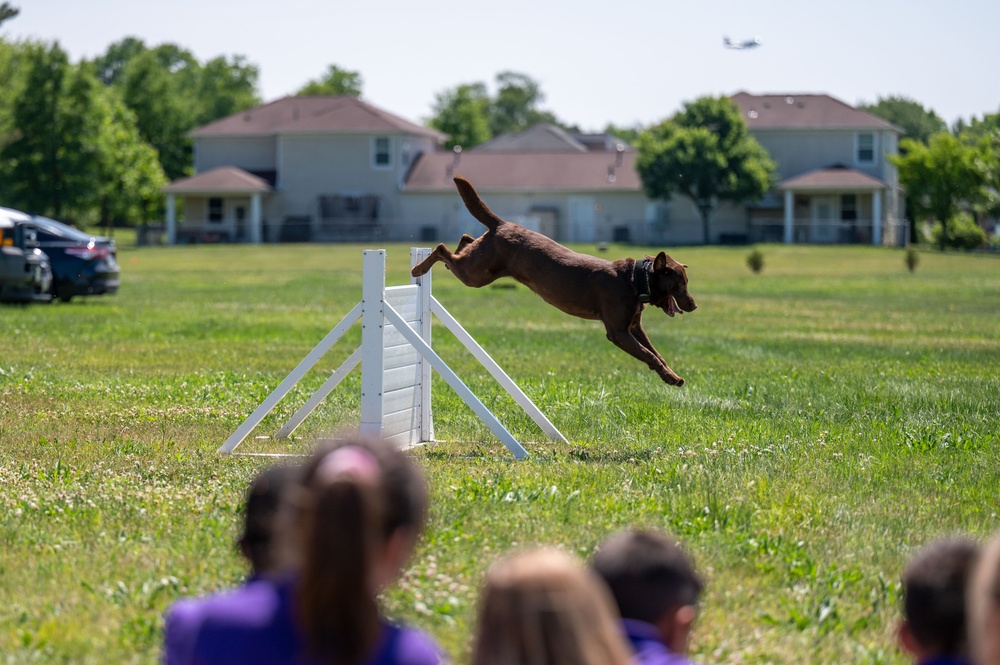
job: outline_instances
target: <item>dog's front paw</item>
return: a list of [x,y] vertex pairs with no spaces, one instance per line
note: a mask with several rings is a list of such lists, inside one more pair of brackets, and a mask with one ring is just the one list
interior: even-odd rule
[[685,382],[683,378],[668,370],[667,372],[661,374],[661,378],[665,383],[679,387],[683,386]]

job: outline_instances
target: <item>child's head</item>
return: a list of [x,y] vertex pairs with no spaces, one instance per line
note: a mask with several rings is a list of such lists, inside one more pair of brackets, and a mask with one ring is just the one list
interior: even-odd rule
[[974,542],[963,538],[950,538],[934,542],[920,550],[909,562],[904,570],[902,582],[903,598],[903,621],[899,629],[899,637],[902,647],[919,662],[933,657],[948,656],[963,656],[966,652],[966,586],[979,549]]
[[630,530],[612,537],[603,543],[593,557],[592,568],[604,579],[611,591],[622,618],[641,621],[655,626],[665,644],[674,652],[683,653],[687,651],[691,629],[696,613],[697,602],[703,588],[703,584],[686,552],[672,539],[665,534],[647,530]]
[[630,655],[616,619],[611,598],[600,580],[581,563],[566,553],[552,549],[538,549],[508,556],[492,566],[488,572],[480,601],[478,620],[471,662],[475,665],[509,665],[513,663],[530,663],[534,665],[627,665]]
[[969,630],[973,660],[980,665],[1000,665],[1000,534],[984,548],[972,574],[968,591]]
[[380,628],[376,597],[380,589],[397,578],[423,529],[427,505],[427,490],[422,473],[408,456],[386,441],[358,438],[324,444],[306,464],[300,490],[292,501],[296,513],[292,523],[292,540],[298,555],[299,582],[298,611],[313,655],[350,665],[361,661],[375,645]]
[[265,575],[272,572],[276,565],[276,560],[274,543],[277,518],[283,494],[298,482],[301,476],[301,468],[290,465],[277,465],[268,468],[257,475],[248,489],[244,505],[244,518],[243,531],[237,543],[240,551],[249,562],[254,576]]

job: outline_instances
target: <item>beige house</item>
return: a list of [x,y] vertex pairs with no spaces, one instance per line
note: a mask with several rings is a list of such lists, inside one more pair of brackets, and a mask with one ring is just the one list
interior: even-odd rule
[[[445,138],[443,134],[410,122],[350,96],[328,97],[286,97],[209,124],[193,131],[195,175],[167,185],[167,242],[218,240],[253,242],[288,240],[332,241],[376,237],[402,219],[401,189],[406,176],[420,154],[436,151]],[[176,212],[183,210],[183,222],[179,223]]]
[[[781,180],[776,191],[741,211],[749,238],[754,241],[828,243],[899,243],[905,239],[904,202],[897,172],[887,157],[897,153],[901,130],[887,121],[824,94],[781,94],[757,95],[741,92],[730,97],[741,111],[750,131],[777,164]],[[728,220],[723,214],[720,224]]]
[[[635,150],[610,135],[570,134],[552,125],[540,125],[464,151],[442,149],[445,136],[351,97],[287,97],[194,130],[195,176],[176,181],[165,188],[168,199],[167,242],[208,241],[456,241],[464,233],[478,235],[483,229],[462,206],[451,179],[455,173],[469,178],[494,212],[563,242],[586,243],[615,241],[654,244],[698,244],[703,242],[701,217],[693,203],[680,196],[666,203],[647,198],[635,169]],[[886,155],[896,153],[899,128],[826,95],[757,95],[741,92],[732,97],[753,134],[777,162],[781,180],[776,190],[752,205],[718,205],[711,215],[711,242],[894,242],[902,209],[898,178]]]

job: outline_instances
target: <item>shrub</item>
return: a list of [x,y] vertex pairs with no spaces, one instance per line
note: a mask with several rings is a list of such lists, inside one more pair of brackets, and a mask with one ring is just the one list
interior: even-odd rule
[[747,257],[747,266],[755,273],[759,273],[763,269],[764,263],[764,257],[762,252],[758,248],[754,248]]
[[[981,247],[987,243],[987,237],[985,231],[976,223],[972,216],[967,213],[959,213],[949,221],[948,230],[945,246],[961,249],[971,250]],[[942,226],[940,222],[935,222],[930,231],[930,240],[935,246],[939,244],[942,231]]]

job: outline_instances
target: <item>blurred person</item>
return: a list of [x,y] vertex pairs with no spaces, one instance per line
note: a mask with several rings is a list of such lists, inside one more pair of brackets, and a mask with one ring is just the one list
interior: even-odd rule
[[[300,482],[285,493],[276,546],[274,571],[233,592],[200,599],[178,601],[167,611],[163,661],[168,665],[206,665],[210,664],[275,665],[426,665],[442,662],[442,655],[432,639],[420,631],[395,626],[382,617],[376,600],[380,590],[397,578],[422,534],[427,506],[427,490],[422,474],[406,455],[387,442],[358,438],[323,444],[304,466]],[[202,619],[195,625],[177,619],[192,611],[190,606],[195,604]]]
[[907,564],[902,575],[903,618],[898,629],[898,637],[901,647],[917,665],[971,665],[967,647],[966,588],[978,551],[977,544],[966,538],[948,538],[931,543],[916,553]]
[[254,478],[246,494],[243,510],[243,527],[237,545],[240,552],[249,563],[251,568],[248,581],[252,581],[276,571],[277,561],[275,542],[276,525],[283,496],[286,491],[298,483],[303,472],[300,466],[288,464],[277,464],[265,469]]
[[699,598],[704,586],[686,552],[672,539],[663,533],[647,530],[629,530],[611,537],[600,546],[592,559],[591,568],[605,581],[618,608],[625,633],[632,648],[637,665],[687,665],[691,663],[687,656]]
[[481,598],[471,660],[472,665],[627,665],[630,653],[618,627],[612,601],[605,587],[595,575],[572,556],[554,549],[537,549],[507,556],[489,568]]
[[984,549],[971,575],[967,601],[971,652],[976,665],[1000,665],[1000,533]]

